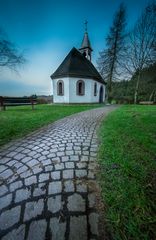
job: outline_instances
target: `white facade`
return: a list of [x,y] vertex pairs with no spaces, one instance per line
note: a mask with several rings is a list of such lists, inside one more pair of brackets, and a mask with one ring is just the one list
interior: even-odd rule
[[[54,79],[52,80],[53,84],[53,102],[56,103],[95,103],[104,102],[105,100],[105,84],[103,84],[97,81],[92,79],[69,77],[63,77],[65,78]],[[84,82],[84,93],[83,95],[79,95],[77,91],[77,82],[80,81],[80,80]],[[63,93],[60,95],[58,92],[58,84],[60,81],[63,85]],[[95,83],[97,90],[95,95]]]

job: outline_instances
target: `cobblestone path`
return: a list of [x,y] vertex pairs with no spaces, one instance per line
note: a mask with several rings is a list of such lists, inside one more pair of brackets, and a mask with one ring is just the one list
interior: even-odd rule
[[77,240],[98,239],[98,214],[96,208],[96,198],[93,187],[95,183],[95,176],[97,145],[96,129],[101,118],[115,107],[105,107],[84,112],[67,117],[37,131],[18,141],[12,142],[4,147],[0,151],[0,238],[3,240],[22,240],[26,239],[33,240],[42,240],[46,239],[59,240]]

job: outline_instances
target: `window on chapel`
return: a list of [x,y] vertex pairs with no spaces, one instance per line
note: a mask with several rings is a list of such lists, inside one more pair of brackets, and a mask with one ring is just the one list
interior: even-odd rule
[[94,96],[97,96],[97,83],[95,83],[94,86]]
[[77,87],[76,85],[77,91],[77,95],[80,95],[81,96],[85,94],[85,85],[84,81],[80,80],[77,82]]
[[64,95],[64,85],[63,81],[58,81],[57,86],[57,94],[61,96],[62,95]]

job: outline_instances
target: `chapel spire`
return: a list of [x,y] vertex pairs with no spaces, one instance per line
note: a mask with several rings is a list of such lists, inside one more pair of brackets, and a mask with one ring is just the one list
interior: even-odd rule
[[87,27],[88,21],[85,21],[85,31],[81,46],[81,48],[79,49],[81,53],[82,54],[89,60],[91,61],[91,52],[94,50],[92,50],[88,34]]

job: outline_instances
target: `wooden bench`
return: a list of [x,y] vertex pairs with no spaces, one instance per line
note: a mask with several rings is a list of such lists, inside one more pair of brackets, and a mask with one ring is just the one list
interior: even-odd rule
[[153,105],[155,103],[152,101],[140,101],[139,104],[144,105]]
[[34,110],[34,105],[38,103],[37,102],[36,98],[26,97],[4,97],[0,96],[0,104],[1,110],[6,110],[6,106],[15,106],[26,105],[30,105],[32,106],[32,110]]

